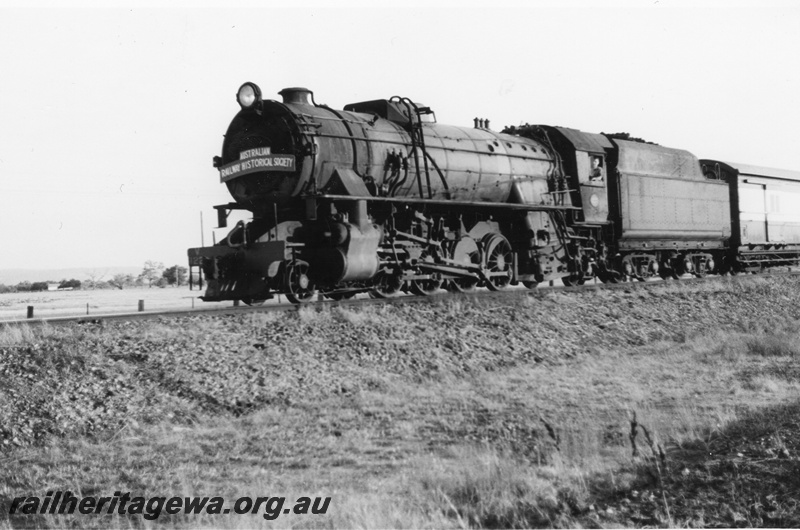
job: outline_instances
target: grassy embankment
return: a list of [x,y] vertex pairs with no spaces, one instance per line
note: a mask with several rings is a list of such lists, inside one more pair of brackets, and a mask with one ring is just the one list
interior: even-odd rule
[[[143,526],[240,527],[244,526],[361,527],[704,526],[798,526],[798,471],[800,323],[785,311],[800,290],[794,283],[788,293],[775,279],[748,284],[732,281],[709,287],[658,286],[649,293],[553,294],[541,299],[522,296],[480,307],[466,299],[402,309],[390,307],[258,315],[229,319],[186,319],[179,330],[170,321],[104,328],[8,328],[0,334],[0,348],[27,348],[32,355],[52,355],[55,346],[88,382],[119,377],[121,387],[150,393],[136,398],[115,428],[74,430],[0,453],[0,528],[21,525],[118,527]],[[67,488],[83,495],[109,495],[118,490],[140,495],[263,496],[332,496],[327,515],[286,515],[268,522],[260,514],[167,516],[151,521],[94,515],[23,517],[3,521],[11,497]],[[228,343],[238,354],[201,368],[204,359],[221,352]],[[259,395],[243,406],[235,395]]]

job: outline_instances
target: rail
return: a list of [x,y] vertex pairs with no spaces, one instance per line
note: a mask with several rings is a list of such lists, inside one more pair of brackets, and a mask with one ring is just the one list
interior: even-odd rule
[[595,278],[582,285],[567,287],[555,285],[559,281],[551,281],[534,289],[528,289],[521,286],[513,287],[498,291],[481,290],[467,293],[452,293],[444,292],[426,296],[406,295],[393,298],[375,299],[364,296],[346,300],[324,300],[320,297],[315,301],[300,305],[282,302],[259,306],[242,306],[237,304],[221,307],[128,312],[116,313],[101,313],[86,315],[61,316],[46,318],[30,318],[0,321],[0,326],[39,325],[58,325],[72,323],[89,323],[105,321],[121,321],[184,317],[233,315],[264,312],[287,311],[296,311],[306,308],[320,310],[327,308],[417,303],[443,302],[450,300],[484,298],[502,298],[508,296],[524,296],[543,297],[555,289],[571,292],[586,290],[643,289],[654,288],[670,283],[688,283],[722,281],[732,278],[743,281],[754,280],[765,277],[800,275],[800,269],[790,269],[759,274],[743,274],[732,276],[709,275],[701,278],[685,277],[679,280],[663,280],[656,278],[645,281],[635,281],[615,283],[602,283]]

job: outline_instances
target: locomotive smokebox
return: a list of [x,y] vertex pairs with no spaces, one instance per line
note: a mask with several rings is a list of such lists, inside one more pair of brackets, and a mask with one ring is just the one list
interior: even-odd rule
[[293,104],[312,105],[313,92],[306,88],[300,87],[293,87],[289,88],[285,88],[278,93],[283,99],[283,104]]

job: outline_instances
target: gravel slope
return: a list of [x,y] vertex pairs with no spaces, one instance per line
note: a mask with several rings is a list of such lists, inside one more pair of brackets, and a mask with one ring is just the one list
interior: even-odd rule
[[679,341],[711,329],[754,330],[800,319],[800,277],[726,279],[700,285],[675,283],[651,285],[646,289],[572,292],[559,291],[533,297],[521,292],[492,300],[468,298],[433,303],[321,311],[305,308],[298,312],[186,318],[156,322],[120,322],[80,325],[29,332],[21,339],[6,329],[0,361],[0,451],[42,442],[53,436],[70,436],[116,430],[130,422],[190,421],[198,414],[241,415],[271,403],[313,402],[315,398],[381,386],[380,373],[418,379],[460,376],[525,363],[558,363],[567,358],[666,340]]

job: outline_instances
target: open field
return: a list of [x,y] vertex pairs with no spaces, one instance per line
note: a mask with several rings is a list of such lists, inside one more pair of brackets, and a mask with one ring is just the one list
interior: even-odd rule
[[[229,307],[233,302],[204,302],[199,298],[205,292],[199,289],[189,290],[188,286],[158,288],[134,287],[121,289],[111,289],[9,293],[0,293],[0,322],[27,318],[27,306],[34,306],[34,318],[46,318],[137,312],[140,299],[144,301],[146,311],[190,309],[194,307],[200,308]],[[266,301],[266,305],[287,301],[279,295],[274,299]],[[524,292],[528,290],[521,286],[509,287],[509,291]],[[365,292],[356,296],[360,298],[369,298]]]
[[88,306],[89,314],[137,312],[139,299],[145,301],[145,310],[188,309],[193,307],[193,302],[196,307],[230,306],[232,302],[208,303],[203,302],[198,298],[203,292],[196,289],[191,291],[185,287],[111,289],[95,290],[53,291],[18,293],[0,293],[0,321],[22,319],[27,316],[27,306],[34,306],[34,318],[43,318],[86,315]]
[[[188,318],[174,320],[5,329],[0,341],[0,429],[0,528],[27,526],[86,527],[443,527],[800,526],[800,369],[800,278],[766,278],[689,286],[671,282],[645,291],[552,292],[541,298],[519,295],[500,300],[452,300],[420,305]],[[331,496],[326,515],[284,515],[269,521],[262,512],[248,515],[166,515],[150,520],[138,515],[15,515],[4,520],[13,497],[60,489],[98,497],[129,490],[133,495],[246,496]]]

